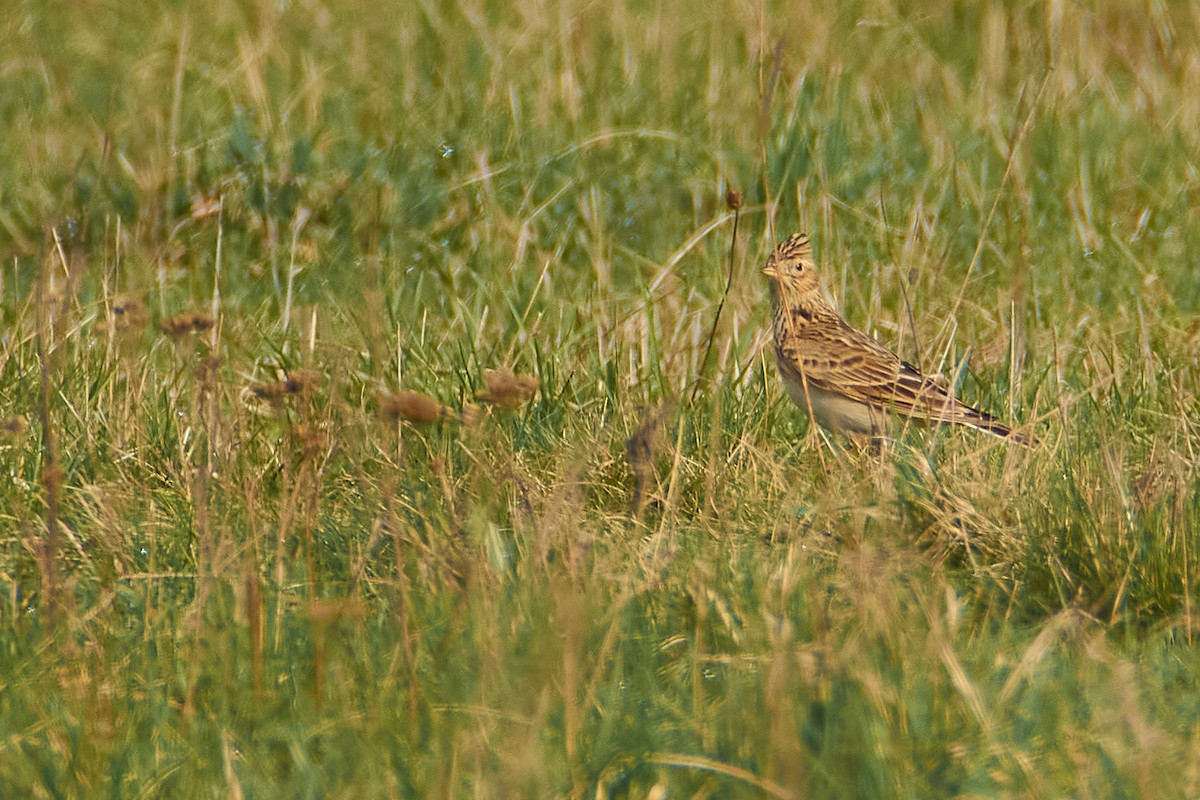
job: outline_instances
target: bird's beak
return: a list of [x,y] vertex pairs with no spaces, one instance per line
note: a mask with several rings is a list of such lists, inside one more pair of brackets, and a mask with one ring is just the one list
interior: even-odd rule
[[779,274],[775,267],[771,265],[768,265],[761,270],[762,274],[769,277],[774,278],[778,277]]

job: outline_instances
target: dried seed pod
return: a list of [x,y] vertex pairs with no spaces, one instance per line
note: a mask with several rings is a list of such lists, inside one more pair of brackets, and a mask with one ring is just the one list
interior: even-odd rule
[[454,411],[430,397],[421,393],[409,390],[402,390],[397,392],[381,396],[379,402],[381,414],[390,421],[403,420],[415,423],[426,424],[454,417]]
[[283,380],[258,383],[253,384],[249,387],[251,392],[258,397],[271,400],[278,400],[286,397],[306,395],[315,390],[321,381],[322,375],[318,371],[309,369],[299,369],[287,373]]
[[221,208],[221,198],[217,193],[211,194],[197,194],[192,199],[190,211],[190,215],[193,220],[202,220],[217,215]]
[[316,457],[329,446],[329,438],[325,431],[314,425],[299,425],[292,431],[302,459],[311,459]]
[[195,369],[194,373],[197,380],[204,384],[209,384],[217,379],[219,370],[223,362],[223,358],[218,355],[210,355],[201,359]]
[[475,396],[481,402],[515,409],[528,402],[539,390],[539,381],[535,376],[515,374],[506,370],[485,370],[483,374],[485,389]]
[[323,376],[319,371],[311,369],[297,369],[287,373],[287,377],[284,382],[289,394],[306,394],[315,390],[321,382]]
[[282,381],[267,382],[251,384],[250,391],[254,396],[272,401],[281,399],[289,394],[286,382]]
[[148,320],[148,314],[140,299],[131,295],[123,295],[115,298],[110,308],[110,313],[98,321],[96,328],[96,332],[106,332],[110,329],[117,333],[137,332],[143,329]]
[[0,420],[0,436],[17,438],[26,430],[28,424],[26,418],[22,415],[15,415]]
[[178,338],[191,333],[200,333],[211,329],[215,323],[212,317],[202,312],[185,312],[161,321],[160,327],[164,333],[174,338]]

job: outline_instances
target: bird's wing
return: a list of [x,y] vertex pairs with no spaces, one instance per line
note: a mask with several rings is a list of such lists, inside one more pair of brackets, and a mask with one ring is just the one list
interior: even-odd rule
[[829,324],[807,326],[783,347],[780,354],[799,374],[799,378],[810,385],[877,407],[890,409],[904,415],[930,421],[984,424],[994,421],[989,416],[962,403],[953,397],[944,383],[925,376],[917,369],[901,359],[873,338],[853,328],[839,318]]

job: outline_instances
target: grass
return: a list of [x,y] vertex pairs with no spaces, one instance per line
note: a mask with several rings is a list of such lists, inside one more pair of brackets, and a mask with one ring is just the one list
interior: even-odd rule
[[[0,441],[0,796],[261,796],[1184,797],[1200,783],[1200,665],[1193,608],[1198,564],[1196,188],[1200,19],[1187,4],[695,3],[493,3],[217,2],[4,6],[0,19]],[[822,439],[781,393],[768,348],[766,286],[756,271],[775,240],[799,228],[812,233],[827,287],[847,316],[928,370],[960,375],[962,395],[1005,418],[1036,426],[1042,445],[1028,452],[968,431],[907,431],[880,457]],[[536,395],[479,407],[493,368],[537,377]],[[744,195],[733,258],[729,188]]]

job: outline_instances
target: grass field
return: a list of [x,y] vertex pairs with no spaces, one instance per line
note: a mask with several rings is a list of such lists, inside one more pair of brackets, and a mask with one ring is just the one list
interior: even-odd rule
[[[0,7],[0,797],[512,797],[1041,798],[1188,797],[1200,792],[1198,372],[1200,333],[1200,11],[1194,2],[1016,3],[591,0],[236,0],[53,4],[16,0]],[[760,266],[775,241],[798,229],[812,234],[826,287],[847,318],[925,369],[956,378],[963,398],[1039,433],[1030,450],[967,430],[906,430],[881,455],[820,436],[780,390],[769,345],[770,308]],[[491,369],[535,377],[540,389],[504,392]],[[736,244],[728,190],[741,191]]]

